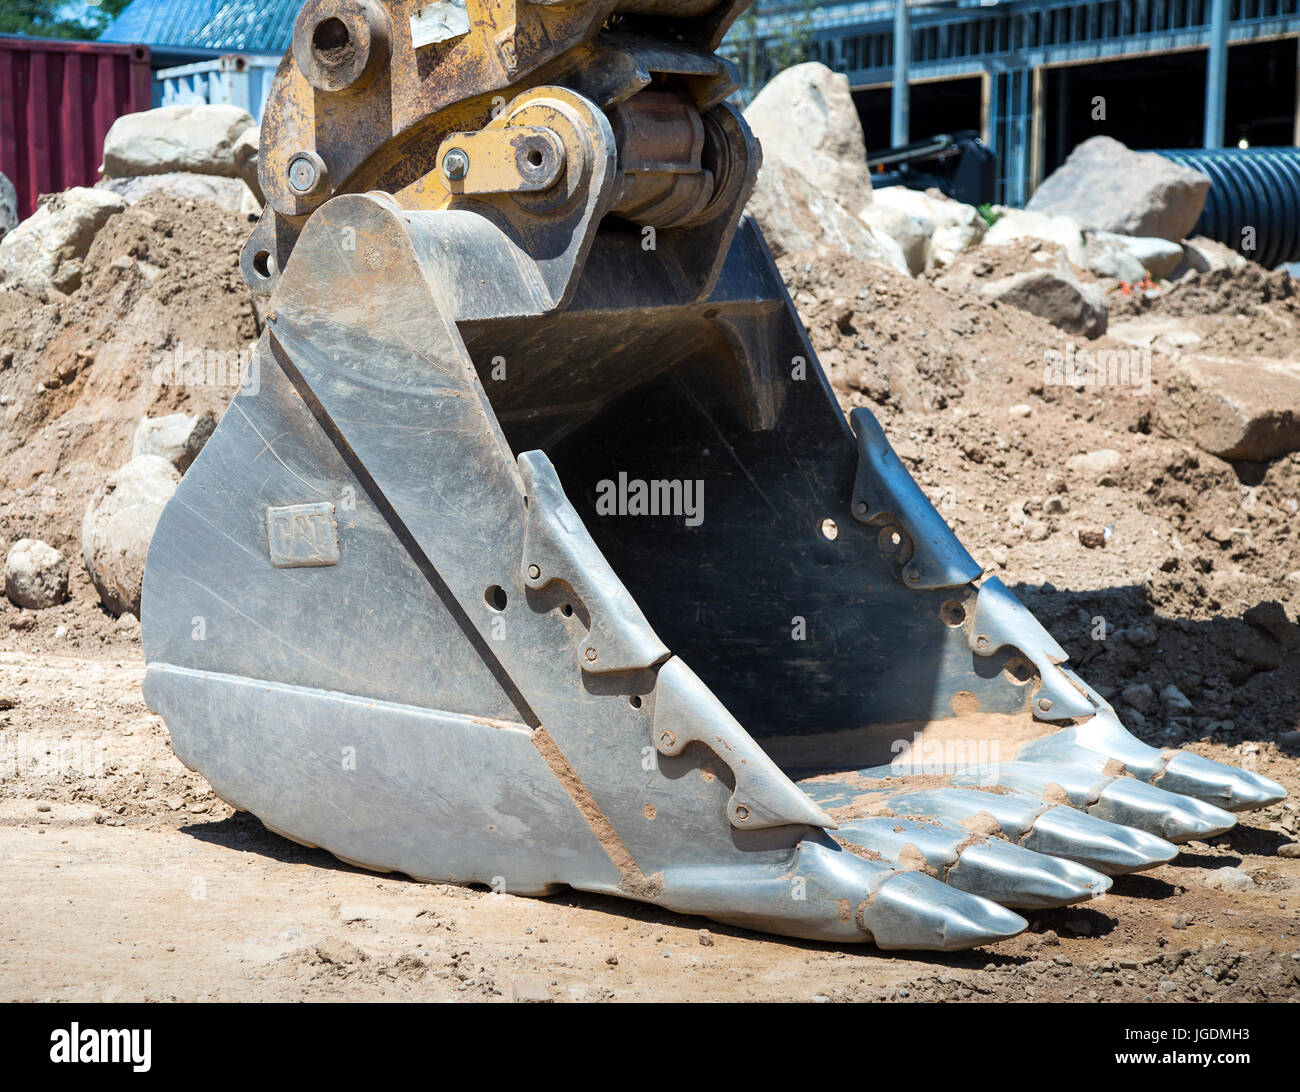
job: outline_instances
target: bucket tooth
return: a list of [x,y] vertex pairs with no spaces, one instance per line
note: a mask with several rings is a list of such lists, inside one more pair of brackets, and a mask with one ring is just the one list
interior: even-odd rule
[[1178,848],[1155,835],[1107,821],[1064,806],[1048,807],[1036,818],[1032,828],[1021,841],[1022,845],[1040,852],[1075,861],[1110,875],[1122,875],[1145,870],[1167,863],[1177,856]]
[[1255,772],[1228,766],[1188,751],[1177,751],[1168,757],[1162,773],[1152,780],[1156,786],[1210,803],[1232,812],[1253,810],[1269,806],[1284,799],[1287,794],[1284,787],[1272,779]]
[[835,836],[902,869],[922,869],[954,887],[1015,909],[1037,909],[1069,905],[1101,896],[1112,886],[1109,878],[1084,866],[1040,854],[999,838],[971,834],[969,830],[938,823],[883,817],[846,821],[837,831]]
[[964,849],[957,864],[950,869],[945,878],[947,883],[1016,909],[1040,909],[1066,906],[1101,897],[1110,889],[1112,882],[1109,877],[1083,864],[1030,850],[1018,845],[990,838],[976,843]]
[[703,915],[726,924],[777,932],[807,939],[846,942],[873,941],[879,948],[948,951],[967,949],[1016,935],[1028,926],[1024,919],[992,902],[949,887],[926,875],[898,871],[886,864],[864,858],[816,837],[801,841],[788,865],[721,868],[669,868],[662,874],[663,891],[655,900],[679,912]]
[[1228,812],[1207,803],[1126,776],[1109,776],[1100,770],[1071,762],[1012,762],[989,768],[977,768],[954,775],[950,781],[955,785],[995,784],[1017,788],[1053,801],[1063,793],[1069,804],[1094,816],[1149,832],[1174,843],[1214,836],[1232,828],[1236,821]]

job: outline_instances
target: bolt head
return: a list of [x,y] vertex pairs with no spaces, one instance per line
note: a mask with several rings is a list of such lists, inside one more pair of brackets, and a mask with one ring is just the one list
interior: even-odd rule
[[596,661],[598,653],[595,647],[590,646],[585,649],[584,655],[587,661]]
[[466,177],[469,167],[469,157],[463,149],[453,148],[444,155],[443,162],[443,170],[446,177],[452,181],[460,181]]
[[527,572],[529,579],[534,580],[538,579],[540,576],[540,568],[536,565],[528,565]]
[[676,741],[674,732],[668,730],[663,730],[659,736],[659,743],[665,748],[670,748],[674,746]]
[[311,193],[317,185],[318,173],[316,166],[307,156],[300,154],[291,159],[287,169],[287,173],[290,186],[297,194],[305,196]]

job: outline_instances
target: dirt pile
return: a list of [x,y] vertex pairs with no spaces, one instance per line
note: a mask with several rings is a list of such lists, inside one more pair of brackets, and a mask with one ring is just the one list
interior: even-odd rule
[[[82,286],[70,295],[44,298],[11,284],[0,289],[0,546],[24,537],[44,539],[73,560],[75,595],[92,595],[80,563],[80,524],[88,500],[105,475],[131,458],[132,436],[142,416],[176,411],[221,413],[234,390],[227,384],[192,381],[199,373],[172,368],[173,358],[200,352],[207,359],[240,355],[258,335],[258,319],[238,270],[237,255],[249,229],[247,219],[209,204],[154,194],[112,217],[97,235],[85,260]],[[223,380],[226,376],[208,368],[208,379]]]

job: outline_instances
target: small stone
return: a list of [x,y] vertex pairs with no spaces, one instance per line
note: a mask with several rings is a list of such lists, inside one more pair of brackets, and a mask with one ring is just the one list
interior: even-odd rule
[[1172,928],[1176,930],[1186,930],[1192,923],[1193,919],[1186,913],[1178,913],[1175,917],[1172,923]]
[[1125,703],[1143,713],[1150,712],[1155,700],[1154,690],[1146,683],[1135,683],[1126,687],[1120,692]]
[[1008,411],[1009,415],[1014,418],[1027,418],[1032,414],[1032,409],[1029,405],[1023,404],[1017,404],[1010,407]]
[[1073,456],[1066,461],[1066,469],[1073,474],[1095,478],[1099,478],[1119,468],[1123,462],[1123,458],[1119,451],[1112,449],[1101,449],[1088,453]]
[[811,996],[811,1002],[819,1004],[825,1003],[829,1003],[830,999],[826,994],[815,994]]
[[611,954],[605,958],[605,963],[610,966],[619,966],[619,958],[617,954]]
[[714,938],[708,929],[700,929],[698,935],[699,945],[709,947],[714,946]]
[[1160,702],[1167,708],[1176,712],[1189,712],[1193,710],[1193,704],[1176,685],[1169,684],[1160,691]]
[[1078,531],[1078,540],[1085,548],[1092,549],[1104,548],[1106,544],[1107,539],[1104,531],[1096,529],[1082,529]]
[[344,966],[367,961],[369,957],[365,952],[351,942],[339,937],[328,937],[315,946],[315,953],[320,960],[325,963],[340,966]]
[[1276,855],[1283,858],[1294,859],[1300,858],[1300,843],[1293,842],[1284,844],[1277,848]]
[[25,538],[17,541],[9,550],[4,563],[4,593],[17,607],[34,610],[41,610],[60,604],[68,598],[68,564],[59,552],[43,541]]
[[184,805],[184,800],[179,794],[173,794],[164,801],[169,810],[174,811],[180,810]]
[[1024,532],[1026,537],[1032,542],[1040,542],[1048,538],[1050,531],[1048,525],[1040,521],[1031,520],[1025,525]]
[[1064,497],[1058,495],[1054,495],[1046,499],[1042,510],[1047,514],[1064,514],[1068,509],[1068,504]]
[[1233,867],[1224,867],[1212,871],[1204,877],[1204,885],[1212,889],[1228,892],[1242,892],[1253,890],[1256,886],[1255,881],[1241,869]]

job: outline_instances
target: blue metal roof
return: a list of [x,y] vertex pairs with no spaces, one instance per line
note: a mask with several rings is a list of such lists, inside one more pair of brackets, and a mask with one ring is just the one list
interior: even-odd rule
[[105,41],[140,43],[156,47],[213,51],[282,54],[290,45],[293,23],[303,0],[133,0],[100,36]]

